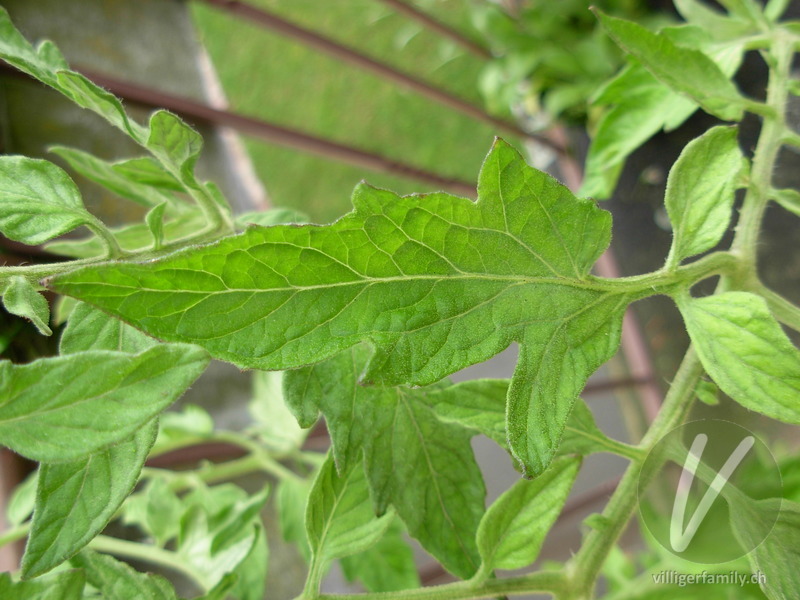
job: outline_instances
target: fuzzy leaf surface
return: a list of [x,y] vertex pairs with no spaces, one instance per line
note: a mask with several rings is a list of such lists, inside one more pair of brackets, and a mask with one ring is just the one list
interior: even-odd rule
[[499,141],[488,155],[480,174],[478,203],[442,193],[403,197],[362,185],[354,191],[354,211],[331,225],[257,227],[212,245],[188,250],[148,264],[127,263],[85,268],[50,280],[53,289],[97,305],[158,338],[201,344],[215,356],[244,367],[270,370],[294,368],[318,362],[366,340],[378,349],[366,369],[365,380],[386,383],[430,384],[468,365],[484,361],[516,341],[520,344],[520,360],[508,394],[509,435],[512,451],[533,475],[544,470],[554,453],[572,405],[589,375],[616,352],[623,310],[631,298],[597,283],[588,272],[610,240],[610,215],[590,201],[578,199],[552,177],[527,166],[515,150]]
[[333,461],[330,456],[320,469],[311,488],[306,511],[306,531],[314,562],[326,566],[335,559],[361,552],[375,544],[387,529],[394,515],[389,513],[377,518],[372,509],[367,482],[363,470],[357,465],[338,474]]
[[33,286],[28,280],[20,276],[12,276],[2,293],[2,304],[9,313],[26,318],[31,321],[42,335],[51,335],[52,331],[49,326],[50,314],[49,305],[47,301]]
[[83,592],[85,584],[85,576],[83,572],[78,570],[69,570],[31,581],[23,581],[13,582],[9,573],[0,573],[0,597],[4,600],[80,600],[84,597]]
[[[751,547],[763,539],[747,556],[753,571],[763,573],[765,582],[761,583],[761,589],[769,600],[791,600],[800,588],[800,572],[796,567],[800,562],[800,504],[786,499],[774,498],[765,500],[743,503],[734,503],[731,507],[731,524],[736,535],[746,547]],[[774,522],[772,529],[764,540],[763,532]]]
[[102,597],[106,600],[129,600],[133,598],[140,598],[150,600],[176,600],[175,591],[167,580],[160,576],[138,572],[129,565],[110,556],[90,551],[84,551],[73,559],[72,563],[83,569],[90,584],[102,593]]
[[673,226],[673,240],[671,256],[676,262],[713,248],[720,240],[727,228],[731,217],[737,176],[742,167],[742,155],[738,145],[736,128],[714,127],[687,145],[670,171],[667,183],[665,205]]
[[117,169],[115,164],[107,162],[79,149],[56,146],[49,150],[66,161],[72,169],[84,177],[104,187],[119,196],[146,207],[153,207],[165,202],[174,201],[174,196],[165,194],[158,189],[131,178],[126,171]]
[[33,460],[44,462],[64,462],[84,457],[90,453],[126,439],[170,404],[202,373],[208,361],[206,353],[199,348],[180,344],[155,346],[139,354],[105,351],[93,351],[42,359],[23,365],[13,365],[7,361],[0,361],[0,443]]
[[348,581],[360,580],[366,589],[371,592],[383,592],[413,589],[421,585],[411,548],[403,537],[404,528],[399,518],[395,518],[375,546],[363,552],[342,558],[340,564],[343,572]]
[[463,577],[471,577],[479,563],[474,538],[483,511],[485,491],[482,477],[474,458],[470,443],[473,432],[439,420],[424,400],[429,388],[415,389],[357,385],[358,376],[369,358],[369,349],[357,347],[321,364],[285,373],[287,401],[303,425],[314,424],[320,411],[325,415],[332,440],[337,466],[344,471],[359,461],[362,446],[366,471],[373,502],[380,515],[392,504],[413,536],[449,570]]
[[559,515],[573,484],[580,465],[580,459],[575,457],[563,457],[554,461],[545,472],[532,481],[521,479],[505,492],[489,507],[478,529],[477,542],[482,559],[482,568],[487,574],[496,569],[513,569],[525,567],[537,558],[545,537]]
[[765,301],[761,297],[745,292],[726,292],[702,298],[683,298],[678,301],[688,332],[705,369],[721,390],[744,407],[787,423],[800,424],[800,351],[794,346],[770,312]]
[[0,157],[0,232],[10,239],[31,245],[39,244],[70,231],[91,221],[92,217],[85,209],[78,188],[64,171],[48,161],[18,156]]
[[743,115],[743,99],[734,85],[708,56],[700,51],[679,46],[663,35],[653,33],[635,23],[603,14],[598,12],[599,19],[606,30],[621,48],[639,60],[654,76],[674,90],[684,94],[696,101],[708,112],[724,120],[740,121]]
[[22,572],[27,577],[34,577],[46,572],[72,556],[103,530],[135,485],[157,433],[157,422],[153,420],[139,430],[129,439],[80,459],[64,463],[41,465],[33,522],[22,563]]

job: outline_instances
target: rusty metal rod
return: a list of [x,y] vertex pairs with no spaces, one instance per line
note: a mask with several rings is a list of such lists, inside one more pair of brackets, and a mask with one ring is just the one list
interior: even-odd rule
[[484,46],[451,27],[436,19],[407,2],[403,0],[378,0],[391,7],[396,12],[418,22],[425,27],[449,39],[464,48],[477,57],[484,59],[489,59],[493,58],[491,52]]
[[[314,136],[269,122],[214,108],[199,102],[121,80],[82,68],[82,73],[96,83],[126,101],[150,108],[166,108],[192,123],[202,122],[234,129],[243,134],[262,139],[268,142],[355,166],[402,177],[414,179],[463,196],[476,197],[476,184],[448,177],[411,165],[330,140]],[[3,72],[26,76],[5,63],[0,63]]]
[[533,140],[558,152],[566,152],[565,148],[558,145],[546,137],[526,132],[516,124],[490,115],[481,108],[454,95],[386,64],[369,57],[317,33],[294,24],[274,14],[263,9],[238,0],[195,0],[218,8],[278,33],[296,40],[323,53],[371,72],[378,76],[410,89],[430,99],[490,125],[502,131]]

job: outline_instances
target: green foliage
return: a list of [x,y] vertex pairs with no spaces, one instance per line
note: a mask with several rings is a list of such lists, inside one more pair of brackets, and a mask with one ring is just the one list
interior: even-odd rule
[[[245,234],[152,263],[86,267],[51,280],[50,287],[102,307],[158,338],[198,342],[216,356],[248,368],[283,369],[320,361],[365,339],[377,347],[366,369],[365,382],[429,384],[467,365],[486,360],[516,340],[521,346],[518,368],[508,393],[509,439],[513,452],[532,474],[542,472],[554,454],[573,402],[590,374],[616,351],[623,308],[632,299],[624,293],[612,293],[589,279],[589,269],[610,241],[610,216],[589,201],[579,200],[552,178],[525,165],[518,153],[499,142],[488,156],[480,175],[478,204],[445,194],[403,198],[362,185],[354,191],[354,212],[330,226],[282,226],[250,229]],[[521,319],[518,306],[531,306],[530,316]],[[548,399],[556,399],[556,411],[543,410]]]
[[553,462],[549,469],[533,481],[519,480],[494,502],[481,521],[477,534],[477,542],[482,560],[481,570],[487,574],[496,569],[516,569],[530,565],[537,557],[547,533],[559,515],[576,476],[581,461],[573,457],[563,457]]
[[[273,477],[280,531],[310,563],[302,600],[316,600],[324,574],[338,560],[346,577],[388,600],[402,598],[420,583],[405,535],[412,537],[461,582],[413,593],[421,599],[486,597],[544,592],[569,600],[591,597],[604,564],[612,598],[675,597],[649,585],[630,592],[630,580],[676,564],[657,550],[634,562],[614,546],[636,506],[636,490],[654,477],[654,467],[644,459],[662,437],[685,418],[697,397],[718,411],[717,387],[741,406],[785,423],[800,425],[800,353],[780,325],[800,331],[800,310],[759,282],[756,255],[760,223],[768,200],[797,213],[797,191],[772,187],[771,175],[780,146],[798,143],[784,122],[797,25],[777,23],[785,1],[723,0],[728,16],[696,0],[677,0],[677,9],[690,23],[653,32],[633,22],[599,14],[600,23],[628,56],[629,64],[594,96],[595,105],[605,107],[590,148],[584,193],[609,196],[627,156],[657,130],[676,128],[699,107],[721,119],[738,121],[749,111],[765,120],[752,160],[739,149],[738,127],[715,127],[687,145],[670,172],[665,201],[674,240],[663,270],[609,280],[590,273],[611,237],[611,215],[526,163],[510,145],[497,140],[480,170],[477,202],[441,193],[403,197],[362,184],[353,193],[353,211],[328,226],[301,224],[306,218],[288,209],[233,217],[217,186],[198,180],[193,170],[203,144],[200,135],[167,111],[156,111],[145,126],[130,119],[117,99],[70,69],[53,44],[29,45],[0,10],[0,57],[123,130],[150,155],[110,163],[74,149],[53,149],[72,169],[120,197],[149,208],[143,221],[111,230],[87,211],[70,176],[50,162],[19,157],[0,158],[0,233],[28,244],[47,243],[79,261],[0,268],[0,288],[7,311],[30,319],[43,335],[52,333],[43,288],[81,300],[59,304],[60,353],[21,364],[0,361],[0,443],[41,465],[14,497],[2,543],[28,535],[20,577],[0,575],[0,598],[178,598],[167,579],[140,573],[111,555],[154,563],[185,576],[204,600],[259,600],[267,587],[268,548],[261,516],[270,487],[253,494],[225,481],[256,471]],[[607,437],[580,396],[588,377],[616,352],[625,307],[654,294],[667,294],[677,302],[693,344],[654,424],[636,447]],[[544,80],[530,82],[554,115],[581,105],[609,63],[598,29],[582,19],[587,44],[525,56],[532,41],[491,6],[487,26],[520,55],[508,60],[519,80],[532,78],[529,67],[540,69]],[[795,568],[800,527],[797,504],[771,489],[766,500],[726,494],[736,538],[749,547],[774,520],[774,529],[746,560],[767,576],[760,589],[768,599],[791,598],[799,585]],[[493,571],[523,568],[536,561],[546,536],[564,507],[585,455],[609,451],[631,462],[604,512],[587,517],[585,543],[567,563],[519,577],[496,579]],[[253,425],[243,431],[218,430],[207,411],[192,405],[159,416],[205,370],[210,355],[255,371],[249,410]],[[505,448],[525,476],[486,508],[484,483],[471,444],[479,433]],[[221,442],[244,450],[241,457],[180,472],[144,466],[147,458],[202,442]],[[762,50],[772,77],[765,104],[741,97],[731,78],[749,49]],[[513,378],[449,383],[446,376],[492,357],[514,343],[520,347]],[[578,2],[523,14],[544,39],[563,31]],[[326,456],[303,449],[307,430],[323,415],[333,446]],[[731,224],[735,189],[746,188],[731,250],[714,250]],[[142,541],[118,540],[100,534],[116,518],[142,532]],[[694,286],[715,276],[722,280],[714,294],[693,298]],[[83,224],[95,237],[75,241],[53,240]],[[582,74],[573,87],[556,85],[555,72]],[[742,597],[759,597],[752,585]]]
[[0,378],[4,391],[0,404],[0,443],[31,459],[46,462],[59,462],[77,459],[126,439],[175,400],[203,371],[208,361],[207,354],[196,347],[178,344],[156,346],[137,354],[107,351],[89,351],[50,358],[43,358],[26,365],[13,365],[6,361],[0,362]]
[[324,414],[330,431],[337,468],[345,474],[361,459],[362,448],[370,492],[377,512],[382,515],[391,503],[406,524],[410,534],[451,571],[464,577],[472,575],[479,564],[474,538],[483,511],[485,488],[470,446],[471,431],[440,421],[427,405],[428,388],[413,390],[398,387],[360,386],[357,379],[369,358],[369,351],[364,347],[357,347],[321,364],[286,373],[286,399],[302,426],[315,423],[319,412]]
[[665,205],[673,227],[673,244],[667,263],[671,264],[713,248],[720,240],[727,229],[731,215],[738,174],[742,166],[742,157],[738,146],[735,129],[718,127],[709,130],[704,135],[688,144],[671,170],[668,178]]
[[800,387],[800,351],[793,345],[770,312],[764,300],[756,295],[745,292],[727,292],[704,298],[683,298],[679,303],[688,331],[706,370],[723,391],[743,406],[784,422],[800,424],[800,405],[797,400]]

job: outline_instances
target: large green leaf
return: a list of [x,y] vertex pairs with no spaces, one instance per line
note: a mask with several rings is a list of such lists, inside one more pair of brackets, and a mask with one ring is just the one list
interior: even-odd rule
[[0,443],[31,459],[46,462],[60,462],[74,460],[128,438],[139,428],[154,417],[175,400],[203,371],[208,361],[206,353],[199,348],[181,344],[157,345],[139,354],[105,351],[90,351],[58,357],[39,359],[26,365],[13,365],[7,361],[0,362]]
[[377,542],[390,524],[394,514],[389,513],[377,518],[372,509],[367,482],[363,470],[357,464],[338,474],[330,455],[319,471],[311,488],[307,504],[305,521],[308,541],[312,554],[312,564],[317,564],[319,572],[324,572],[331,561],[366,550]]
[[517,340],[521,357],[509,391],[509,437],[512,450],[532,475],[543,471],[553,455],[572,405],[588,376],[617,350],[623,309],[632,298],[613,292],[590,277],[589,271],[610,240],[610,216],[590,201],[577,199],[553,178],[527,166],[516,151],[498,141],[487,158],[480,175],[478,203],[444,194],[402,197],[361,184],[354,193],[354,211],[330,226],[282,226],[250,229],[242,235],[146,264],[125,263],[84,268],[49,281],[52,288],[102,307],[158,338],[198,342],[215,356],[249,368],[286,369],[321,361],[364,340],[377,347],[363,379],[385,383],[429,384],[467,365],[486,360]]
[[658,79],[674,90],[688,96],[698,103],[708,112],[724,120],[740,121],[743,115],[744,100],[736,88],[710,57],[698,50],[681,47],[662,34],[655,34],[632,22],[612,17],[598,12],[601,23],[611,36],[624,50],[638,59]]
[[469,443],[473,433],[461,427],[440,421],[423,400],[429,389],[410,390],[406,388],[358,385],[358,377],[369,357],[369,349],[357,347],[321,364],[285,373],[287,401],[304,427],[314,423],[320,411],[325,415],[338,467],[343,471],[351,468],[359,459],[362,447],[372,498],[380,514],[393,504],[413,536],[448,569],[462,577],[473,574],[478,564],[474,538],[483,510],[485,489]]
[[[747,556],[754,573],[763,574],[763,580],[760,584],[763,591],[769,600],[791,600],[795,598],[800,587],[800,571],[797,567],[800,562],[800,504],[785,499],[776,498],[766,500],[747,502],[736,502],[731,505],[731,524],[737,536],[745,547],[756,547]],[[770,534],[764,540],[764,532],[771,526]]]
[[555,522],[572,487],[580,465],[580,459],[576,457],[563,457],[554,461],[548,469],[532,481],[521,479],[499,497],[488,509],[480,524],[477,535],[477,542],[482,560],[481,570],[487,576],[495,569],[517,569],[531,564],[537,557],[548,532]]
[[104,600],[129,600],[136,598],[151,600],[176,600],[176,594],[170,583],[161,576],[136,572],[131,566],[112,557],[87,550],[75,557],[72,562],[85,571],[88,582],[101,593]]
[[41,464],[35,509],[31,530],[22,563],[23,574],[27,577],[35,577],[53,568],[75,554],[104,529],[126,497],[132,492],[157,433],[157,422],[153,420],[139,430],[129,439],[78,460],[57,464]]
[[673,226],[673,241],[668,264],[674,265],[684,259],[713,248],[720,240],[727,229],[731,216],[738,174],[742,167],[742,155],[737,142],[737,129],[728,127],[714,127],[687,145],[670,171],[668,179],[665,200],[666,208]]
[[800,352],[793,345],[771,313],[762,297],[746,292],[727,292],[701,298],[679,297],[678,304],[690,336],[705,369],[722,391],[746,408],[789,423],[800,424]]
[[62,169],[47,161],[18,156],[0,157],[0,233],[11,239],[30,245],[36,245],[68,232],[77,227],[92,222],[92,217],[85,209],[79,192],[74,183]]

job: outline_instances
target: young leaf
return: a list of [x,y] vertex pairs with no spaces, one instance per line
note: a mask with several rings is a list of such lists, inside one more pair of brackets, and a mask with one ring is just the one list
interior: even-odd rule
[[186,345],[157,345],[139,354],[102,351],[91,351],[51,358],[43,358],[24,365],[13,365],[7,361],[0,361],[0,443],[33,460],[44,462],[60,462],[74,460],[127,438],[171,403],[201,374],[208,362],[208,356],[199,348]]
[[71,560],[74,565],[83,569],[90,584],[101,593],[104,600],[129,600],[136,598],[151,600],[176,600],[176,594],[170,583],[162,577],[156,575],[140,573],[127,564],[107,555],[85,550]]
[[309,545],[312,553],[312,565],[316,564],[318,572],[322,573],[334,559],[358,553],[374,545],[383,534],[393,518],[393,513],[389,513],[377,518],[372,510],[367,483],[363,469],[356,465],[338,475],[331,455],[317,474],[311,489],[306,510],[306,528]]
[[144,140],[146,135],[146,129],[131,119],[127,114],[120,100],[113,95],[91,81],[83,75],[74,71],[64,69],[55,72],[55,83],[53,87],[69,98],[76,104],[97,114],[141,144]]
[[589,375],[616,351],[624,307],[632,298],[592,282],[588,271],[610,241],[610,216],[589,200],[579,200],[550,176],[526,166],[518,153],[505,143],[497,142],[481,170],[478,203],[441,193],[403,198],[361,184],[354,193],[354,212],[328,226],[281,226],[254,229],[209,246],[192,249],[146,264],[128,263],[89,267],[50,280],[53,289],[91,302],[161,339],[191,340],[206,347],[215,356],[248,368],[287,369],[321,361],[364,340],[378,348],[364,375],[367,382],[428,384],[464,367],[490,358],[514,341],[520,342],[520,359],[509,393],[509,436],[512,450],[531,474],[542,472],[553,456],[572,405]]
[[199,133],[190,127],[175,115],[164,110],[159,110],[152,115],[149,122],[150,128],[146,146],[159,160],[166,164],[172,164],[179,168],[183,176],[193,180],[193,170],[202,149],[203,141]]
[[158,250],[162,247],[164,240],[164,215],[167,205],[166,201],[152,208],[145,216],[145,221],[153,237],[153,249]]
[[140,429],[129,439],[79,460],[63,463],[41,465],[32,526],[22,563],[22,575],[27,578],[39,576],[60,564],[75,554],[104,529],[126,497],[131,493],[156,436],[157,422],[153,420]]
[[20,525],[30,517],[33,512],[38,481],[38,470],[32,472],[23,482],[14,487],[9,500],[6,511],[7,522],[11,525]]
[[26,318],[31,321],[41,334],[49,336],[53,333],[49,326],[50,314],[49,305],[47,301],[33,286],[26,278],[19,276],[12,276],[9,280],[8,284],[2,292],[2,304],[9,313]]
[[[50,252],[74,258],[92,258],[105,255],[106,249],[101,240],[95,237],[77,239],[62,239],[47,243],[45,247]],[[152,245],[153,240],[152,231],[144,222],[110,229],[112,233],[123,250],[132,252],[149,249]],[[192,212],[184,214],[171,215],[169,206],[166,211],[167,220],[164,224],[164,237],[169,240],[185,237],[194,233],[201,229],[204,223],[203,216],[196,212]]]
[[742,155],[737,142],[737,129],[728,127],[714,127],[687,145],[670,171],[668,178],[665,200],[666,208],[673,226],[673,240],[668,265],[676,266],[681,260],[713,248],[719,241],[726,230],[731,216],[737,175],[742,168]]
[[517,569],[531,564],[537,557],[548,531],[559,515],[573,484],[580,465],[580,459],[576,457],[563,457],[554,460],[548,469],[532,481],[521,479],[505,492],[489,507],[478,528],[477,541],[482,560],[481,571],[487,577],[494,569]]
[[97,309],[84,303],[77,303],[70,315],[66,326],[61,335],[60,344],[60,351],[62,355],[91,350],[106,350],[136,353],[155,346],[158,342],[119,320],[109,316]]
[[778,190],[772,190],[772,198],[785,209],[800,217],[800,192],[792,189],[780,189]]
[[[747,556],[753,571],[763,573],[764,579],[760,586],[769,600],[791,600],[795,598],[800,585],[800,570],[796,569],[800,561],[800,504],[786,499],[775,498],[746,503],[738,502],[731,504],[731,524],[736,535],[745,546],[752,547],[760,540],[764,539]],[[763,539],[764,530],[773,525],[767,538]]]
[[281,207],[263,211],[256,211],[244,213],[236,216],[235,223],[241,229],[245,229],[251,225],[268,226],[291,223],[309,223],[309,217],[305,214],[294,209]]
[[655,34],[632,22],[612,17],[596,11],[603,26],[620,46],[624,50],[636,58],[657,78],[671,88],[690,97],[697,102],[708,112],[724,120],[740,121],[742,117],[744,101],[733,84],[710,58],[700,51],[679,46],[662,34]]
[[135,179],[128,177],[126,172],[116,168],[115,164],[107,162],[81,150],[60,146],[50,147],[50,151],[64,159],[74,171],[92,181],[101,185],[122,198],[130,200],[146,207],[154,207],[164,202],[174,201],[174,196],[168,195],[153,187]]
[[286,541],[296,545],[300,553],[306,561],[310,561],[310,550],[305,530],[305,517],[307,502],[312,484],[305,479],[295,478],[281,480],[278,486],[276,496],[276,506],[282,538]]
[[371,494],[379,514],[384,512],[389,504],[393,505],[413,536],[450,571],[465,578],[473,575],[478,563],[474,537],[483,512],[485,491],[481,474],[475,462],[470,442],[473,433],[459,426],[441,422],[423,400],[429,390],[357,385],[358,378],[369,358],[370,351],[364,347],[357,347],[321,364],[285,373],[286,400],[304,426],[315,422],[319,411],[325,415],[331,437],[336,464],[343,473],[357,465],[362,447]]
[[752,23],[747,22],[725,16],[724,14],[713,9],[700,0],[675,0],[674,4],[681,16],[689,23],[703,28],[718,39],[733,39],[739,37],[744,37],[757,31]]
[[749,409],[788,423],[800,424],[800,352],[793,345],[769,311],[765,301],[758,296],[745,292],[727,292],[703,298],[679,297],[678,303],[691,339],[706,370],[720,389],[737,402]]
[[128,117],[119,100],[81,75],[68,70],[68,65],[59,51],[51,42],[45,41],[36,49],[26,40],[14,26],[6,10],[0,6],[0,57],[10,64],[60,92],[82,107],[92,110],[129,135],[140,144],[144,138],[144,129]]
[[126,180],[141,184],[147,187],[169,192],[186,192],[182,184],[157,161],[153,157],[143,156],[137,158],[122,160],[111,165],[113,171]]
[[400,520],[395,518],[375,546],[363,552],[343,558],[339,561],[347,581],[360,580],[367,590],[373,593],[413,589],[421,585],[411,548],[403,538],[404,529]]
[[82,600],[84,596],[85,576],[81,570],[69,570],[32,581],[25,581],[13,582],[9,573],[0,573],[0,597],[4,600]]
[[40,244],[92,221],[92,217],[85,209],[78,189],[66,173],[55,165],[47,161],[18,156],[0,156],[0,233],[13,240],[32,245]]
[[149,480],[142,489],[128,498],[123,507],[122,520],[127,525],[135,525],[152,537],[156,545],[162,547],[170,540],[178,536],[180,519],[185,509],[177,495],[163,478],[157,477]]
[[252,376],[253,386],[252,399],[249,404],[249,410],[256,424],[254,429],[265,445],[277,452],[289,452],[299,448],[305,439],[308,432],[300,427],[285,403],[283,391],[283,372],[275,372],[255,371]]

